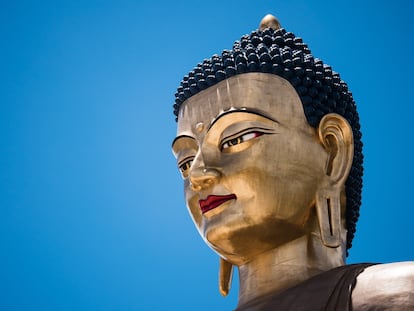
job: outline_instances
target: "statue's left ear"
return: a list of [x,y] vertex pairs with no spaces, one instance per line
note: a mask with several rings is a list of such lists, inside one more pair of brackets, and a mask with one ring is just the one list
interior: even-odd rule
[[231,286],[233,268],[232,264],[226,260],[220,257],[219,276],[219,290],[222,295],[223,296],[227,296],[230,290]]
[[341,245],[341,206],[340,197],[352,165],[353,157],[353,140],[352,129],[348,122],[341,116],[337,114],[332,113],[324,116],[320,122],[318,129],[319,138],[321,142],[328,154],[325,170],[325,174],[324,179],[316,194],[316,210],[320,227],[322,241],[325,246],[330,247],[337,247]]

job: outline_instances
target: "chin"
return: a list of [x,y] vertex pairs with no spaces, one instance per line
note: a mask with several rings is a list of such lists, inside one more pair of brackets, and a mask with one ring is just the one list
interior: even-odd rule
[[228,222],[225,224],[211,224],[204,227],[202,234],[205,239],[213,250],[233,264],[238,265],[242,265],[254,259],[257,255],[273,249],[277,248],[306,234],[304,228],[300,226],[275,219],[268,219],[267,221],[255,224],[249,224],[245,222]]

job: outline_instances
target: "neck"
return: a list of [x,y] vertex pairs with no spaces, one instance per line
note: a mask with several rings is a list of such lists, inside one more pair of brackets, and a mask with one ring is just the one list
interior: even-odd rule
[[250,301],[256,298],[270,294],[275,294],[300,283],[320,273],[345,264],[342,247],[334,248],[329,248],[323,245],[319,237],[311,234],[311,235],[301,237],[284,245],[261,254],[246,264],[239,266],[239,277],[240,281],[238,306],[241,306]]

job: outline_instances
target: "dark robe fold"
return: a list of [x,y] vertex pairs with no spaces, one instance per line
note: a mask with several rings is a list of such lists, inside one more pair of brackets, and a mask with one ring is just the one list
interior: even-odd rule
[[275,295],[269,295],[258,298],[245,305],[239,307],[234,311],[284,311],[288,310],[297,311],[348,311],[352,310],[352,300],[351,302],[352,291],[356,283],[356,278],[367,267],[373,265],[369,263],[362,263],[338,267],[315,276],[298,285],[283,291]]

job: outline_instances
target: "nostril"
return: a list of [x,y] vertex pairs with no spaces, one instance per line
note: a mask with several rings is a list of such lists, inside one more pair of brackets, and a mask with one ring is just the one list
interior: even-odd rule
[[190,179],[190,186],[193,191],[197,191],[197,192],[207,188],[213,186],[215,182],[217,182],[220,175],[220,174],[217,170],[213,169],[207,169],[203,168],[198,170],[196,169],[191,172],[189,177]]
[[203,183],[205,187],[208,187],[212,185],[213,183],[213,179],[209,178],[205,180],[204,181]]
[[202,188],[199,184],[191,182],[190,183],[190,187],[193,191],[197,192],[201,190]]

